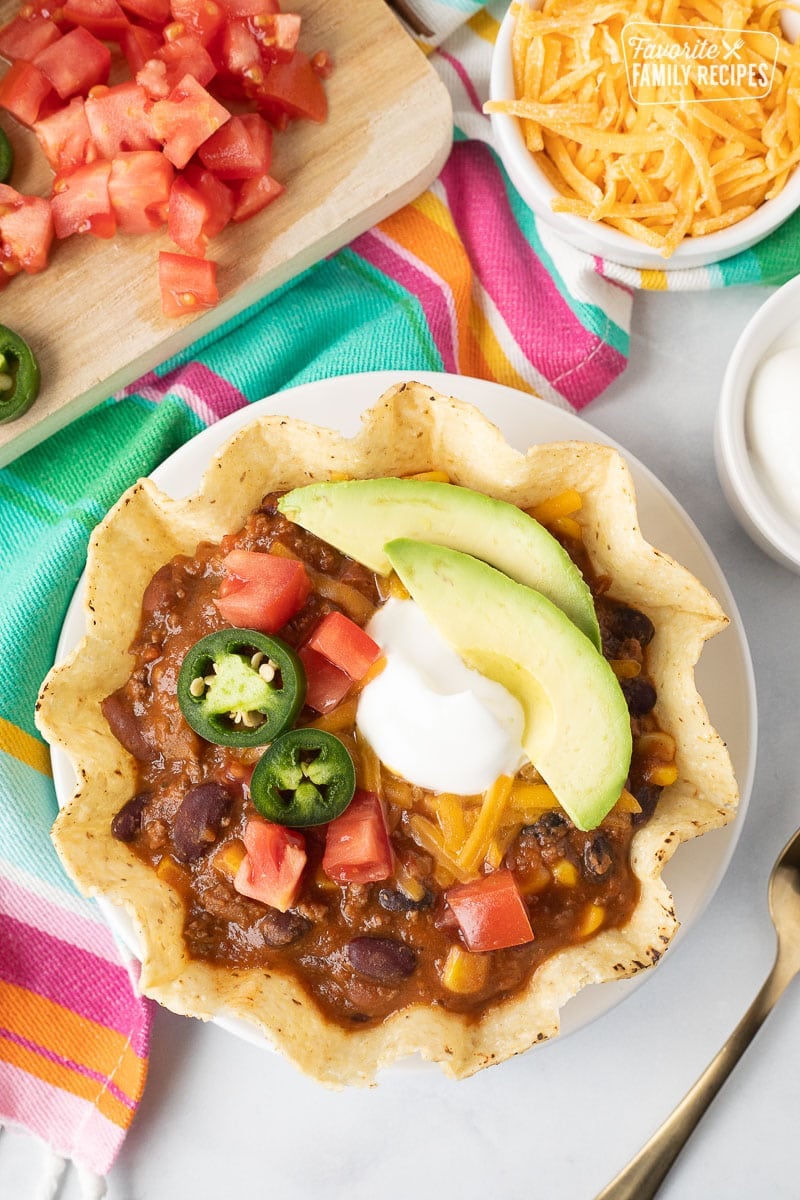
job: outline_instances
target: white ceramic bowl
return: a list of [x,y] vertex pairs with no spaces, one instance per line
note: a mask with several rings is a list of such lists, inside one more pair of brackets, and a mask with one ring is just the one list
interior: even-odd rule
[[800,573],[800,530],[777,510],[767,492],[762,488],[751,458],[747,435],[746,412],[750,385],[757,366],[776,346],[790,325],[800,320],[800,275],[778,290],[758,310],[739,337],[725,373],[715,427],[715,454],[718,475],[725,495],[740,524],[756,543],[772,557],[795,572]]
[[[628,267],[643,269],[674,270],[708,265],[750,248],[787,219],[800,205],[800,169],[794,171],[779,195],[761,205],[754,213],[731,227],[704,236],[685,239],[669,259],[665,259],[655,250],[604,223],[552,211],[551,201],[558,193],[540,169],[525,144],[518,119],[512,116],[493,113],[491,118],[497,147],[509,176],[523,199],[539,218],[559,233],[562,238],[582,250]],[[489,95],[493,101],[514,99],[511,43],[515,19],[509,9],[501,24],[493,56]],[[541,0],[534,0],[534,7],[541,7]]]

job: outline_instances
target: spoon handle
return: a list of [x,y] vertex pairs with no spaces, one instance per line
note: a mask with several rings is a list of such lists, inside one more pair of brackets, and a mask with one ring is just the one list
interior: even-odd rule
[[742,1019],[712,1061],[663,1124],[624,1169],[597,1195],[596,1200],[652,1200],[680,1152],[702,1117],[795,973],[782,968],[779,954],[767,979]]

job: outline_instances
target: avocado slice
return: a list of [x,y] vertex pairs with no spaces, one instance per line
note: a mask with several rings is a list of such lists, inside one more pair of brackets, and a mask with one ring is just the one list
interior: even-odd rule
[[383,547],[395,538],[417,538],[468,553],[488,563],[516,581],[539,590],[567,615],[599,650],[602,643],[591,592],[581,574],[561,545],[543,526],[514,505],[453,484],[393,478],[310,484],[283,495],[277,506],[285,516],[377,573],[387,576],[392,568]]
[[628,776],[632,744],[629,713],[619,683],[605,659],[574,623],[542,594],[511,579],[469,555],[428,543],[399,538],[385,547],[387,557],[414,600],[467,664],[506,687],[521,703],[525,716],[523,748],[579,830],[595,828],[617,801]]

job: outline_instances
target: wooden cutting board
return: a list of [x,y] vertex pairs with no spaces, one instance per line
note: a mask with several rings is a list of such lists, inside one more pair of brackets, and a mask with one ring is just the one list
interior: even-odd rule
[[[296,121],[285,135],[276,136],[272,172],[288,190],[263,212],[243,225],[230,226],[210,244],[209,256],[217,261],[221,304],[196,318],[173,321],[161,316],[157,274],[158,250],[176,250],[165,233],[140,236],[118,235],[107,242],[85,234],[54,245],[49,268],[37,276],[17,276],[0,294],[0,322],[18,331],[35,349],[42,368],[42,388],[36,404],[18,421],[0,426],[0,467],[157,364],[164,361],[418,195],[438,174],[451,144],[452,116],[448,93],[427,60],[381,0],[300,0],[283,6],[303,13],[302,49],[327,48],[337,66],[327,85],[330,111],[325,125]],[[0,109],[0,123],[13,142],[17,158],[12,184],[20,190],[47,196],[53,177],[33,135]],[[0,0],[0,25],[8,21],[19,7],[18,0]]]

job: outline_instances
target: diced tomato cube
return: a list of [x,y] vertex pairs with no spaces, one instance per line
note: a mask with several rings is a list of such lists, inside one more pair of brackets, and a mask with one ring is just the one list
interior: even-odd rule
[[381,656],[381,650],[377,643],[361,628],[341,612],[333,612],[326,615],[314,629],[307,640],[307,644],[325,657],[355,681],[361,680],[375,661]]
[[31,274],[41,271],[47,266],[47,260],[54,233],[50,202],[46,199],[20,194],[8,185],[0,185],[0,275],[6,278],[19,269]]
[[304,836],[299,832],[254,816],[248,820],[243,836],[247,852],[239,867],[233,885],[239,893],[284,912],[291,908],[298,896],[307,859]]
[[159,282],[163,315],[171,318],[190,315],[215,306],[219,299],[216,277],[216,263],[211,260],[163,251],[159,253]]
[[474,952],[490,951],[524,944],[534,939],[527,910],[511,870],[501,869],[469,883],[453,885],[445,894],[446,901],[456,918],[467,948]]
[[263,175],[257,178],[243,180],[239,186],[236,202],[232,217],[233,221],[239,223],[249,219],[262,210],[285,191],[285,187],[269,175]]
[[107,47],[87,30],[79,27],[66,34],[58,41],[46,47],[35,56],[34,64],[50,82],[63,101],[77,94],[86,94],[93,86],[106,83],[109,75],[111,55]]
[[154,55],[161,45],[161,39],[152,31],[142,26],[131,24],[120,36],[120,48],[128,63],[131,73],[135,76]]
[[327,98],[321,80],[312,67],[308,58],[298,50],[289,62],[278,62],[269,69],[263,81],[254,92],[260,103],[265,104],[291,117],[302,117],[321,124],[327,117]]
[[254,629],[268,634],[275,633],[303,607],[311,591],[311,583],[303,563],[297,560],[260,552],[233,550],[222,560],[226,574],[220,585],[219,596],[214,602],[223,617],[234,626]]
[[51,204],[56,237],[63,239],[75,233],[90,233],[103,238],[112,238],[116,229],[116,221],[111,204],[108,187],[111,168],[111,162],[99,160],[77,168],[68,174],[56,176]]
[[170,0],[170,4],[173,20],[184,26],[187,32],[197,35],[205,46],[209,44],[224,25],[226,15],[224,9],[214,0]]
[[171,19],[169,0],[120,0],[121,7],[127,11],[147,22],[160,27],[164,26]]
[[177,85],[187,75],[192,76],[203,87],[212,80],[216,74],[217,68],[211,56],[198,36],[188,34],[163,43],[156,53],[156,59],[163,61],[166,67],[166,80],[170,90]]
[[268,173],[272,155],[272,130],[262,116],[256,113],[248,113],[240,115],[233,115],[229,121],[203,143],[197,154],[203,164],[222,180],[236,180],[253,178]]
[[274,15],[264,15],[252,19],[252,27],[258,41],[263,63],[268,67],[277,62],[290,62],[296,51],[301,28],[301,16],[293,13],[278,13]]
[[220,104],[191,76],[187,74],[173,90],[167,99],[157,101],[152,108],[153,123],[157,135],[164,144],[164,152],[173,164],[180,168],[186,165],[199,146],[231,117],[230,112]]
[[203,197],[209,214],[202,232],[210,239],[216,236],[229,222],[233,214],[235,202],[233,193],[227,185],[218,180],[214,174],[197,163],[189,163],[183,172],[183,176],[189,185]]
[[260,73],[263,65],[258,41],[244,18],[235,18],[227,22],[223,31],[218,53],[221,66],[232,75],[240,77],[257,69]]
[[186,179],[179,175],[173,182],[169,197],[168,226],[169,236],[176,245],[187,254],[201,257],[205,255],[208,239],[204,231],[210,216],[208,204],[200,192],[191,186]]
[[93,139],[102,157],[112,159],[123,151],[150,150],[158,147],[150,111],[151,103],[144,88],[131,80],[105,89],[95,88],[85,102],[86,116]]
[[57,174],[68,173],[77,167],[93,161],[98,157],[97,148],[92,138],[82,97],[73,97],[68,104],[47,117],[34,123],[34,131],[48,161]]
[[61,35],[59,28],[53,21],[37,13],[27,16],[18,16],[0,30],[0,55],[11,61],[18,59],[23,59],[30,62],[38,52],[59,39]]
[[63,6],[63,17],[72,24],[86,29],[100,39],[117,40],[130,23],[126,15],[116,0],[66,0]]
[[394,857],[387,828],[384,808],[380,798],[373,793],[357,791],[349,806],[342,815],[329,823],[326,833],[326,841],[322,864],[323,872],[332,880],[342,883],[363,883],[379,881],[390,877],[394,867]]
[[276,13],[280,11],[280,6],[278,0],[218,0],[227,17],[255,17],[265,14]]
[[16,60],[0,81],[0,106],[5,108],[22,123],[28,126],[33,126],[39,116],[43,103],[52,91],[51,83],[37,67],[22,60]]
[[159,151],[142,150],[118,154],[112,161],[108,187],[112,205],[120,232],[135,234],[144,233],[160,228],[166,220],[175,170]]
[[342,671],[311,647],[306,645],[297,650],[304,667],[307,683],[305,703],[316,712],[323,714],[335,709],[352,687],[352,680]]

